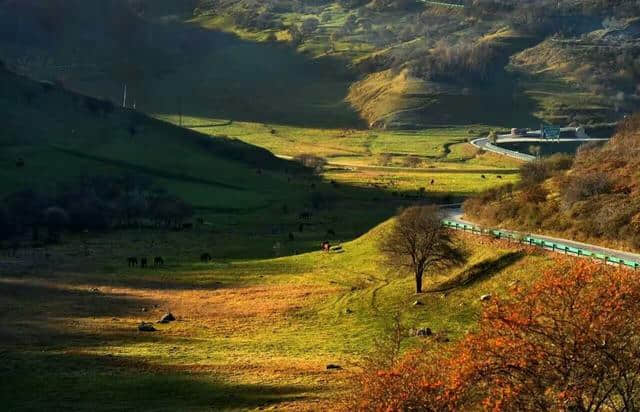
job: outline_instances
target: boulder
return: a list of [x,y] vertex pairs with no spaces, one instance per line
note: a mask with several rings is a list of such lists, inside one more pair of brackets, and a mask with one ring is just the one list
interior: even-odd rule
[[156,330],[154,326],[150,323],[143,322],[138,325],[138,330],[142,332],[155,332]]
[[165,324],[176,320],[173,314],[171,313],[166,313],[168,314],[163,315],[161,319],[157,322]]

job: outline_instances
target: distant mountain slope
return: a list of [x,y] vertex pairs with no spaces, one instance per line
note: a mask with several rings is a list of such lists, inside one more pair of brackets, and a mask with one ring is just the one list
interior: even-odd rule
[[640,7],[635,0],[451,1],[454,5],[408,0],[345,0],[329,1],[275,0],[260,2],[253,0],[48,0],[0,0],[0,56],[12,69],[37,79],[59,80],[72,90],[121,102],[125,83],[128,88],[128,104],[144,112],[178,119],[179,114],[203,119],[224,118],[256,122],[352,128],[360,127],[417,128],[427,125],[484,123],[502,126],[534,126],[541,120],[560,124],[612,121],[640,107],[637,86],[640,81],[640,31],[637,19]]
[[458,0],[449,3],[463,7],[452,7],[445,2],[381,0],[307,2],[296,0],[275,0],[259,4],[250,0],[224,1],[202,0],[196,10],[198,24],[233,32],[244,38],[261,41],[277,39],[288,42],[301,52],[315,56],[334,56],[346,60],[361,76],[352,86],[348,99],[370,126],[395,128],[420,127],[428,124],[481,122],[507,126],[516,124],[532,126],[542,120],[561,123],[615,120],[640,106],[635,87],[640,79],[636,61],[640,53],[635,18],[640,11],[638,3],[630,0],[603,1],[541,0],[525,2],[517,0],[486,1]]
[[175,115],[301,125],[329,125],[337,127],[358,127],[363,125],[358,115],[344,100],[354,76],[343,64],[331,58],[313,60],[284,45],[266,45],[242,40],[230,34],[204,28],[186,21],[185,7],[189,2],[164,0],[159,2],[116,0],[55,0],[44,2],[32,0],[0,0],[0,57],[12,70],[36,79],[45,79],[63,83],[68,89],[120,103],[123,99],[123,87],[127,85],[127,105],[149,114]]

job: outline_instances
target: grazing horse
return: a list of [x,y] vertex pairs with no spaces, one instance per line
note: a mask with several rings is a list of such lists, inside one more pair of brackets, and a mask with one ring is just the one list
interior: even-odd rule
[[211,261],[212,260],[212,256],[208,253],[202,253],[200,257],[201,262],[205,262],[206,263]]
[[160,256],[156,256],[154,259],[154,266],[157,267],[162,266],[164,265],[164,261],[162,257]]
[[146,257],[142,257],[140,260],[140,267],[143,268],[147,267],[147,264],[148,262]]
[[138,259],[135,257],[130,257],[126,260],[128,261],[128,267],[133,267],[137,266],[138,263]]

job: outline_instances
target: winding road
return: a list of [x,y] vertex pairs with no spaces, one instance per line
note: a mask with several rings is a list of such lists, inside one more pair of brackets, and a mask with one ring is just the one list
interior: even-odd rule
[[[568,239],[558,238],[540,234],[526,234],[516,231],[499,229],[501,232],[514,235],[514,237],[523,239],[528,236],[534,237],[545,242],[544,248],[551,251],[562,254],[566,254],[576,256],[584,256],[584,254],[576,253],[571,249],[589,252],[595,256],[599,255],[626,261],[631,263],[635,262],[640,269],[640,254],[612,249],[596,245],[583,243]],[[464,225],[474,225],[474,223],[464,219],[461,209],[456,208],[446,210],[446,219]],[[569,250],[550,246],[549,245],[556,245],[560,244],[569,247]],[[615,264],[615,262],[609,261],[606,263]]]
[[[514,136],[510,134],[497,135],[497,143],[538,142],[576,142],[605,141],[609,139],[603,138],[580,137],[553,139],[541,138],[541,130],[527,132],[525,136]],[[491,143],[488,137],[483,137],[472,140],[471,144],[478,148],[524,161],[531,161],[536,159],[535,156],[503,148]],[[567,132],[576,131],[576,128],[568,127],[560,128],[561,132]]]

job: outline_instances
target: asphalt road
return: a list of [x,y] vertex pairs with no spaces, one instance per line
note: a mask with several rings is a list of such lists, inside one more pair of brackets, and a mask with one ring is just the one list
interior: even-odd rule
[[[606,248],[601,246],[579,242],[573,240],[553,237],[545,235],[533,233],[526,233],[536,238],[552,242],[560,243],[573,248],[586,250],[591,252],[610,256],[640,263],[640,254]],[[474,224],[474,223],[464,219],[461,209],[450,209],[446,211],[446,218],[458,223],[469,224]],[[524,235],[525,233],[501,229],[504,232]],[[557,253],[564,254],[564,252],[560,250],[553,250]]]

